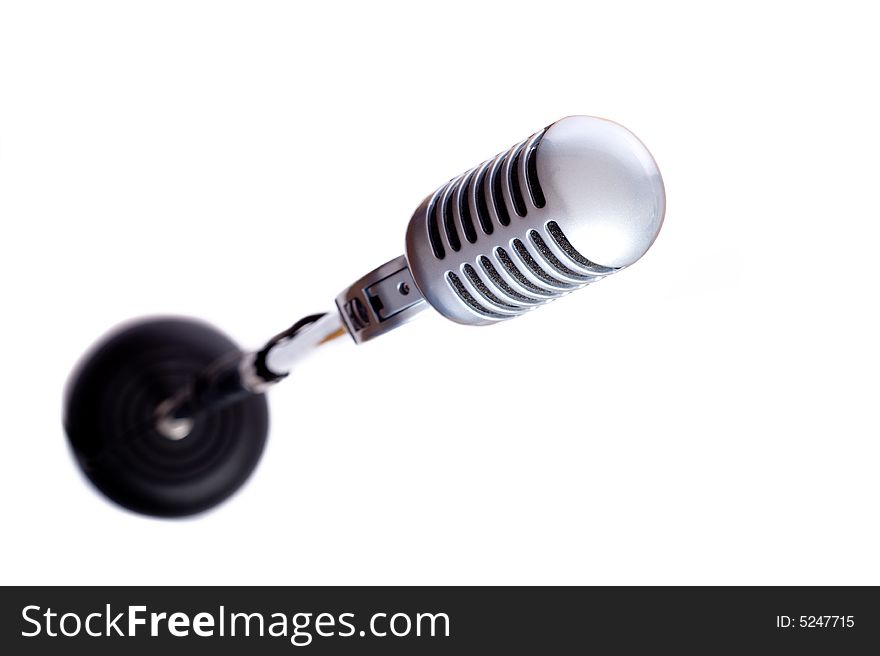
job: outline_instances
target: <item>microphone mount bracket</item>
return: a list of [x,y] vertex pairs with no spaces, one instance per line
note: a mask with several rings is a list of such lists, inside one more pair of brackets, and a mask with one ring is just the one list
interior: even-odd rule
[[336,304],[345,327],[356,343],[360,344],[389,331],[409,321],[428,306],[414,280],[405,256],[401,255],[375,269],[358,280],[337,296]]

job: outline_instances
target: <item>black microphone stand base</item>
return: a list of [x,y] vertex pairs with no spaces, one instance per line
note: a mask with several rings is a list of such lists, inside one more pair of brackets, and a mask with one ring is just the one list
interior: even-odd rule
[[264,394],[247,394],[219,407],[213,407],[195,416],[189,433],[175,440],[157,430],[156,408],[223,358],[240,355],[240,349],[228,337],[203,322],[182,318],[159,318],[130,323],[108,335],[83,359],[69,380],[64,408],[64,425],[72,449],[83,472],[104,495],[124,507],[140,513],[165,517],[187,516],[211,508],[238,490],[254,470],[262,454],[268,431],[268,407]]

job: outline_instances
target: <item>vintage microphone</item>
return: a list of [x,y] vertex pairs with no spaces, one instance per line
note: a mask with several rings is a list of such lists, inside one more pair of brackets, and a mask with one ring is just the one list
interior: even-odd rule
[[208,509],[237,490],[257,465],[268,431],[268,411],[264,392],[289,374],[301,358],[347,331],[358,345],[399,326],[430,306],[451,320],[468,325],[485,325],[515,317],[632,265],[649,249],[661,227],[666,206],[662,177],[650,153],[634,135],[616,123],[594,117],[574,116],[562,119],[450,181],[425,198],[408,223],[405,254],[363,276],[336,298],[336,311],[308,316],[274,337],[259,351],[243,352],[218,330],[194,320],[174,318],[139,321],[106,336],[79,365],[68,383],[63,424],[82,470],[103,493],[126,508],[158,516],[184,516]]

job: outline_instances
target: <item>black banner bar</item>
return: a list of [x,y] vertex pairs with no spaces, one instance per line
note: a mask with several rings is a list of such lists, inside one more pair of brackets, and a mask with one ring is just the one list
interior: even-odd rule
[[640,653],[708,654],[721,652],[790,654],[875,654],[880,647],[880,595],[875,587],[305,587],[7,587],[0,590],[0,654],[194,654],[365,654]]

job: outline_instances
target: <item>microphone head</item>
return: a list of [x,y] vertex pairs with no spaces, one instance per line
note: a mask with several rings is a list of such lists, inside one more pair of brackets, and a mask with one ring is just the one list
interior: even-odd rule
[[561,120],[452,180],[426,198],[411,218],[406,235],[406,258],[415,283],[430,305],[446,317],[461,323],[479,325],[514,317],[633,264],[650,248],[661,227],[665,211],[665,191],[659,170],[649,151],[629,130],[613,122],[588,116],[572,116]]

